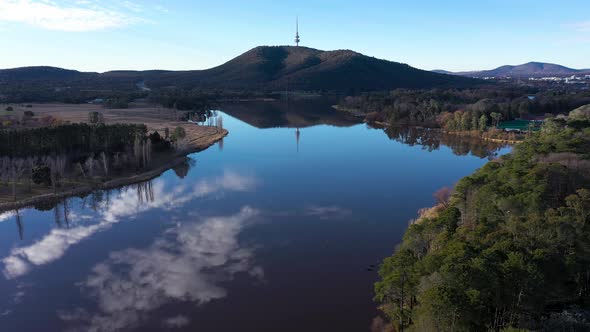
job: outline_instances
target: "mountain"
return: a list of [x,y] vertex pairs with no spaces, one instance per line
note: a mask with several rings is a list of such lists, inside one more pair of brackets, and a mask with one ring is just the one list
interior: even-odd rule
[[590,69],[573,69],[561,65],[548,63],[536,62],[531,62],[520,65],[505,65],[492,70],[457,72],[450,72],[442,70],[433,70],[437,73],[452,74],[461,76],[481,78],[484,77],[519,77],[524,78],[547,77],[563,77],[575,75],[586,75],[590,74]]
[[29,67],[0,70],[0,95],[3,89],[15,84],[21,85],[42,83],[57,88],[68,86],[95,89],[132,88],[139,82],[143,82],[150,88],[173,86],[188,88],[260,91],[275,91],[294,90],[338,92],[384,90],[399,88],[427,88],[445,86],[465,86],[479,83],[478,81],[449,75],[443,75],[414,68],[408,65],[374,58],[349,50],[325,51],[304,47],[282,46],[261,46],[253,49],[219,66],[207,70],[175,71],[154,70],[148,71],[113,71],[102,73],[87,73],[51,67]]
[[0,70],[0,82],[19,81],[19,82],[26,81],[51,81],[55,82],[82,79],[86,77],[93,77],[99,74],[95,73],[85,73],[73,70],[44,66],[38,66],[36,67],[24,67]]

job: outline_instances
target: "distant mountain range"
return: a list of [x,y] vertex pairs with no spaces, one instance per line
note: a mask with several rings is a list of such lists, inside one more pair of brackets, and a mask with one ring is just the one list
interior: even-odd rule
[[477,84],[477,80],[431,72],[414,68],[408,65],[374,58],[349,50],[325,51],[304,47],[282,46],[261,46],[253,49],[221,65],[207,70],[177,71],[154,70],[146,71],[113,71],[102,73],[82,72],[50,67],[26,67],[0,70],[0,94],[3,87],[17,84],[21,86],[36,85],[50,85],[56,88],[74,86],[82,88],[110,88],[135,87],[140,82],[144,82],[150,88],[173,86],[189,88],[278,91],[293,90],[346,92],[353,91],[387,90],[398,88],[425,88],[451,86],[465,86]]
[[442,70],[434,70],[435,73],[454,75],[479,78],[488,77],[538,78],[541,77],[565,77],[575,75],[590,75],[590,69],[574,69],[555,64],[536,62],[530,62],[525,64],[513,66],[514,65],[505,65],[492,70],[457,72],[453,72]]

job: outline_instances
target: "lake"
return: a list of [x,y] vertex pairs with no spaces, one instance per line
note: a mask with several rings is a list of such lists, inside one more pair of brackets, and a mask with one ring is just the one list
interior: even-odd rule
[[167,172],[151,181],[106,192],[98,192],[83,198],[71,198],[58,204],[1,213],[0,223],[0,331],[346,331],[369,331],[374,318],[380,315],[372,298],[378,263],[393,252],[418,209],[434,205],[433,193],[469,174],[497,155],[507,153],[510,149],[463,138],[442,136],[438,131],[416,128],[374,129],[328,107],[305,102],[293,103],[274,102],[226,105],[216,113],[230,133],[222,142],[190,157],[192,161]]

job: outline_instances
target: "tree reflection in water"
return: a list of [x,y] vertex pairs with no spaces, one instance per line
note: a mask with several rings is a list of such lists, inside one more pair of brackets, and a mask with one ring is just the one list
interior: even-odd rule
[[455,155],[461,156],[470,154],[482,158],[495,159],[499,150],[508,145],[487,141],[474,137],[445,134],[439,129],[418,127],[400,127],[392,126],[384,129],[385,132],[390,139],[412,146],[418,145],[429,151],[439,150],[441,145],[449,147]]
[[[76,210],[76,215],[71,214],[70,202],[60,202],[44,206],[47,212],[53,209],[57,224],[62,226],[54,228],[42,238],[27,246],[14,247],[6,257],[0,260],[4,267],[2,272],[7,279],[12,279],[25,275],[35,267],[53,262],[62,257],[69,248],[99,232],[109,229],[114,224],[126,219],[134,218],[143,213],[153,209],[170,211],[179,209],[191,200],[217,194],[226,191],[240,192],[251,191],[256,185],[256,178],[226,170],[221,175],[203,179],[190,186],[182,185],[175,185],[167,189],[167,182],[162,180],[149,181],[129,186],[116,190],[96,192],[80,200],[81,208]],[[19,216],[20,230],[24,229],[23,225],[24,221]],[[9,219],[17,214],[6,214]],[[65,228],[61,221],[68,220]]]

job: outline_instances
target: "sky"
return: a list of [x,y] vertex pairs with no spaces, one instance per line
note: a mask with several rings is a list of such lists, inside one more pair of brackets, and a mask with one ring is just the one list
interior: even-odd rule
[[374,0],[368,1],[348,0],[282,1],[258,0],[141,0],[0,0],[0,68],[45,65],[87,71],[166,69],[173,70],[204,69],[219,65],[254,47],[262,45],[290,45],[294,44],[295,20],[299,16],[301,45],[323,50],[350,49],[370,56],[405,63],[421,69],[442,69],[454,71],[491,69],[506,64],[518,64],[535,61],[556,63],[579,69],[590,68],[590,0]]

